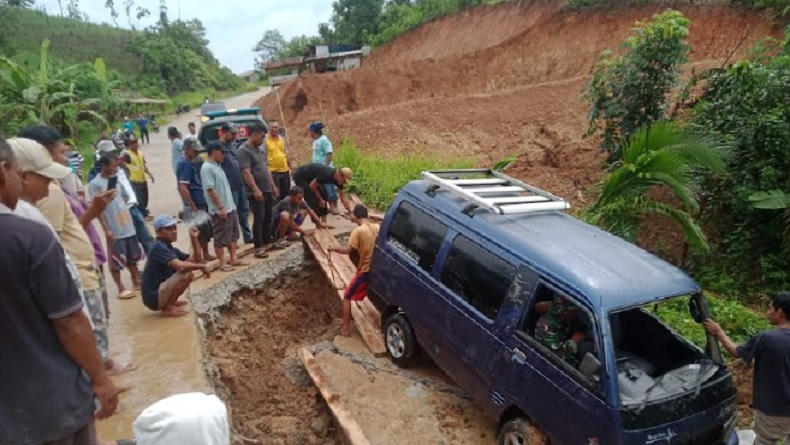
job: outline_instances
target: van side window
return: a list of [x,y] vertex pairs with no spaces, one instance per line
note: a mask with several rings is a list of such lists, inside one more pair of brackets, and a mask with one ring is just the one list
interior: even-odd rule
[[442,269],[440,278],[442,283],[467,302],[491,320],[495,319],[506,296],[509,288],[514,279],[516,271],[515,267],[462,235],[458,235],[454,240]]
[[443,241],[448,230],[447,226],[407,202],[402,202],[398,208],[389,228],[388,241],[405,254],[415,260],[422,269],[430,273],[432,271]]
[[[535,292],[531,309],[521,323],[518,330],[521,335],[530,337],[556,359],[575,370],[579,371],[582,360],[587,353],[598,356],[598,350],[594,335],[591,321],[586,313],[570,299],[552,289],[541,282]],[[588,383],[596,384],[588,378]]]

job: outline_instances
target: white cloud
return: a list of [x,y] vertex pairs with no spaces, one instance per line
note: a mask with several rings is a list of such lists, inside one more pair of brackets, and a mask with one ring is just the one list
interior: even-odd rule
[[[267,29],[277,29],[287,38],[299,35],[317,35],[318,23],[327,22],[331,14],[331,0],[179,0],[167,0],[168,14],[171,19],[178,18],[180,8],[180,16],[182,20],[199,19],[207,30],[207,37],[210,42],[209,47],[219,61],[237,73],[252,69],[254,56],[252,48]],[[95,22],[111,22],[110,12],[104,7],[105,0],[80,0],[79,7]],[[147,8],[152,12],[152,16],[141,21],[140,26],[144,27],[153,23],[158,15],[159,0],[137,0],[134,5]],[[45,7],[49,14],[59,14],[58,0],[36,0],[36,7]],[[121,16],[118,20],[120,26],[128,28],[128,21],[122,10],[123,0],[114,0]],[[62,0],[64,7],[68,0]]]

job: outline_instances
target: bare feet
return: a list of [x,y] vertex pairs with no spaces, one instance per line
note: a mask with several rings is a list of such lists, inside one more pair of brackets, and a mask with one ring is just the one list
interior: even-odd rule
[[113,376],[119,375],[136,370],[138,366],[132,363],[122,364],[110,359],[105,362],[105,367],[108,375]]
[[217,259],[217,257],[212,255],[208,255],[204,254],[203,257],[204,261],[211,262],[209,261],[213,261]]
[[230,263],[230,266],[236,267],[240,267],[249,265],[249,263],[239,260],[237,260]]
[[170,308],[167,308],[161,311],[161,315],[162,317],[171,318],[175,318],[183,316],[187,314],[187,311],[184,310],[180,308],[174,307]]
[[187,301],[179,300],[177,301],[176,301],[172,304],[176,307],[182,307],[187,305],[188,303]]
[[346,337],[350,337],[349,327],[347,326],[342,326],[340,329],[340,335]]

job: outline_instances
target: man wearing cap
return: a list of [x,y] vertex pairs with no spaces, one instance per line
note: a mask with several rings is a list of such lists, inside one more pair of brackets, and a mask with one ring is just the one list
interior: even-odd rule
[[[253,225],[252,230],[256,258],[265,258],[269,255],[265,252],[271,243],[271,233],[272,211],[274,204],[274,196],[279,193],[268,167],[267,154],[261,151],[267,149],[263,146],[267,128],[261,123],[257,123],[251,129],[249,137],[238,150],[238,160],[246,186],[246,193],[253,215]],[[278,248],[285,247],[278,243]]]
[[124,144],[126,148],[126,157],[129,168],[129,180],[136,196],[139,210],[142,212],[144,219],[149,216],[148,204],[149,196],[146,174],[151,178],[153,184],[155,180],[148,168],[144,155],[139,149],[139,145],[136,138],[132,137],[125,139]]
[[[100,220],[106,236],[108,249],[111,253],[110,270],[119,292],[119,298],[124,299],[134,298],[133,292],[125,288],[120,273],[124,268],[128,268],[131,274],[134,287],[139,289],[140,279],[137,263],[142,259],[143,253],[137,240],[135,228],[129,208],[127,207],[128,191],[117,182],[116,188],[118,193],[105,209]],[[113,154],[104,154],[99,158],[100,172],[89,185],[89,196],[94,196],[106,190],[110,190],[110,178],[118,178],[118,156]]]
[[328,206],[327,199],[323,185],[331,184],[337,187],[340,199],[350,216],[352,213],[350,203],[345,194],[344,189],[344,185],[350,182],[353,176],[352,171],[348,168],[343,166],[340,170],[317,163],[313,163],[304,165],[298,168],[294,175],[294,182],[299,186],[303,188],[305,192],[305,200],[320,218],[322,223],[326,223],[326,219],[328,212]]
[[181,134],[176,127],[168,127],[168,138],[171,142],[171,159],[172,167],[175,174],[177,170],[177,163],[181,160],[183,148],[183,142]]
[[202,270],[208,279],[209,271],[208,265],[202,263],[202,254],[198,239],[198,229],[193,227],[189,230],[192,249],[192,257],[172,245],[178,238],[177,220],[170,215],[159,215],[154,220],[153,224],[157,238],[149,254],[142,278],[142,299],[145,306],[154,311],[160,311],[163,317],[181,317],[187,312],[181,307],[188,303],[178,301],[179,297],[185,292],[194,277],[193,271]]
[[250,209],[246,194],[241,171],[238,160],[238,149],[235,141],[238,135],[238,128],[234,123],[226,122],[221,127],[221,141],[223,149],[225,153],[221,166],[225,173],[230,186],[240,225],[241,231],[245,244],[251,244],[254,242],[252,233],[249,226],[249,213]]
[[[80,204],[73,205],[58,183],[50,181],[48,195],[38,200],[35,205],[56,232],[65,250],[74,261],[81,280],[88,310],[94,329],[97,345],[107,370],[113,375],[135,370],[134,364],[123,364],[109,357],[109,342],[107,324],[109,308],[103,274],[101,265],[105,259],[100,239],[91,239],[91,233],[98,237],[92,221],[101,216],[103,211],[116,195],[115,191],[104,191],[93,197],[93,200],[84,210]],[[45,148],[54,162],[65,165],[68,161],[65,155],[66,147],[59,132],[52,127],[40,125],[26,128],[19,133],[25,138],[18,141],[33,140]]]
[[[95,441],[94,417],[101,419],[112,415],[118,404],[117,391],[102,365],[88,319],[82,311],[83,303],[65,265],[64,253],[51,231],[41,224],[34,224],[13,214],[23,189],[17,161],[8,143],[0,136],[0,260],[0,276],[4,277],[0,290],[0,338],[9,339],[0,343],[0,380],[3,384],[3,394],[0,400],[0,443],[10,445],[53,443],[66,443],[76,445],[93,445]],[[95,413],[94,397],[100,401],[101,409]],[[35,170],[50,172],[49,166]]]
[[[220,270],[227,272],[233,271],[233,266],[243,266],[247,264],[237,259],[237,241],[239,237],[239,224],[234,199],[225,172],[220,166],[225,155],[222,143],[218,141],[211,141],[206,148],[209,158],[201,167],[201,181],[211,220],[215,250],[219,263]],[[223,248],[228,248],[231,261],[226,266]]]
[[[197,163],[200,159],[199,154],[205,150],[195,138],[188,137],[184,140],[183,151],[184,155],[177,167],[177,176],[179,191],[186,208],[185,221],[198,221],[202,212],[208,212],[208,208],[201,183],[199,168],[203,165]],[[217,258],[209,254],[208,243],[212,236],[212,232],[210,220],[200,221],[196,226],[199,232],[198,240],[202,251],[203,261],[212,261]]]

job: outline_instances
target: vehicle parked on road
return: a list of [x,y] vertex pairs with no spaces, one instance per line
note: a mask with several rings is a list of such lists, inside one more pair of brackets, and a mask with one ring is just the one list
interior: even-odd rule
[[208,114],[218,112],[225,111],[227,108],[224,102],[207,102],[202,104],[198,116],[202,122],[209,120]]
[[399,192],[383,221],[375,249],[369,281],[369,298],[382,314],[382,328],[389,357],[399,366],[410,366],[421,353],[430,358],[499,421],[498,443],[544,445],[546,437],[552,444],[623,445],[736,445],[736,392],[731,375],[722,363],[718,343],[710,336],[705,351],[683,339],[651,312],[654,306],[676,298],[687,299],[692,317],[699,323],[710,315],[700,287],[682,271],[636,246],[562,212],[569,206],[563,199],[490,169],[425,172],[422,179],[409,183]]
[[268,129],[268,125],[262,115],[260,108],[254,107],[255,108],[233,109],[211,112],[204,115],[209,119],[201,123],[201,126],[198,132],[198,138],[201,144],[205,147],[211,141],[220,139],[220,128],[225,122],[230,122],[236,125],[239,130],[237,142],[242,143],[249,137],[251,127],[257,123],[261,123]]

